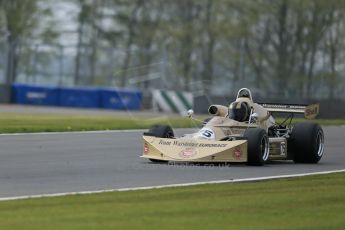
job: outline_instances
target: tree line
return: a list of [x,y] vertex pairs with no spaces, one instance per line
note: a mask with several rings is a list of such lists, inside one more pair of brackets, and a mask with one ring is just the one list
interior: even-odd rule
[[[81,84],[83,76],[82,71],[85,55],[90,61],[91,73],[94,69],[100,54],[97,47],[122,48],[125,54],[121,56],[121,71],[113,76],[118,87],[127,87],[129,78],[128,73],[132,59],[138,59],[141,66],[149,66],[158,55],[162,55],[162,49],[175,72],[170,77],[178,80],[185,91],[194,91],[195,82],[201,82],[200,87],[203,93],[209,93],[225,84],[243,86],[250,85],[261,91],[268,91],[277,96],[295,96],[309,98],[315,96],[316,91],[325,91],[328,98],[336,98],[345,81],[344,73],[344,25],[345,1],[337,0],[208,0],[73,0],[65,2],[77,7],[79,12],[75,19],[77,30],[74,81],[76,85]],[[0,0],[0,24],[1,36],[12,48],[8,50],[9,60],[16,54],[16,45],[19,40],[27,40],[54,41],[61,35],[61,31],[54,30],[54,27],[40,24],[40,17],[51,17],[53,8],[46,8],[44,3],[52,0]],[[144,67],[137,73],[145,77],[153,70]],[[8,82],[15,81],[16,72],[7,73]],[[86,46],[90,51],[86,55],[82,48]],[[150,81],[144,82],[143,88],[149,87]],[[133,53],[133,49],[143,51]],[[15,61],[9,64],[16,65]]]

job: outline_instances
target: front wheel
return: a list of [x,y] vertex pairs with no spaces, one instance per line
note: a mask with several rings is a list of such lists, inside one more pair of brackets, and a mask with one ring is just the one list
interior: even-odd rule
[[324,134],[322,128],[317,123],[311,123],[305,122],[303,123],[299,123],[295,124],[293,128],[289,139],[288,140],[288,151],[295,163],[318,163],[322,157],[324,152]]
[[[148,134],[155,137],[164,138],[174,138],[174,133],[171,127],[166,125],[153,125],[149,130],[147,134]],[[154,159],[149,159],[151,162],[156,163],[165,163],[166,161]]]
[[267,162],[269,155],[269,140],[265,130],[258,128],[250,128],[245,131],[244,136],[248,141],[248,159],[247,164],[250,165],[262,166],[263,165]]
[[159,164],[166,163],[166,161],[162,160],[153,159],[149,158],[149,159],[152,163]]
[[148,132],[150,135],[161,138],[174,138],[174,133],[171,127],[167,125],[155,125],[151,127]]

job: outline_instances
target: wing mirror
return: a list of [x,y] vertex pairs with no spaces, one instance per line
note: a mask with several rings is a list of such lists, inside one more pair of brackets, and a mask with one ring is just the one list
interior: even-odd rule
[[194,110],[191,109],[187,111],[187,115],[190,119],[194,114]]
[[190,109],[187,111],[187,117],[195,121],[202,123],[202,121],[193,117],[194,113],[194,110]]

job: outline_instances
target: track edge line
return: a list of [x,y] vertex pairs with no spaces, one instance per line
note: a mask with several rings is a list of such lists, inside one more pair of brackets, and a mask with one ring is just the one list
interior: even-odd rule
[[103,193],[112,192],[122,192],[144,190],[169,188],[187,187],[199,185],[220,184],[229,183],[250,182],[271,180],[278,179],[292,178],[299,177],[317,175],[323,175],[335,173],[340,173],[345,172],[345,169],[338,170],[325,171],[309,173],[292,174],[272,176],[262,177],[247,178],[241,179],[217,180],[213,181],[195,182],[189,183],[173,184],[152,186],[134,187],[116,189],[112,189],[89,191],[72,192],[62,193],[43,194],[35,195],[20,196],[8,197],[0,197],[0,201],[8,201],[17,200],[32,199],[43,198],[58,197],[74,195],[87,195]]

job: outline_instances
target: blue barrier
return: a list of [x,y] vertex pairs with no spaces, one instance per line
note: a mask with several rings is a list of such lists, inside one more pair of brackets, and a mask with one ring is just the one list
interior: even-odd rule
[[24,104],[41,105],[56,106],[58,105],[58,101],[59,89],[56,87],[49,86],[31,85],[18,84],[14,84],[13,86],[12,84],[12,101],[15,103],[20,104]]
[[100,103],[99,90],[95,88],[82,88],[62,87],[61,89],[60,87],[59,104],[61,106],[71,107],[92,108],[96,108],[100,107]]
[[12,87],[12,102],[19,104],[47,105],[52,106],[76,107],[83,108],[100,108],[124,110],[139,110],[141,107],[142,97],[142,92],[140,91],[124,89],[102,88],[80,87],[58,87],[34,85],[18,84],[14,84]]
[[141,107],[142,96],[142,92],[133,90],[117,89],[111,89],[103,88],[105,89],[100,89],[101,107],[104,108],[115,109],[124,110],[128,109],[129,110],[139,110]]

